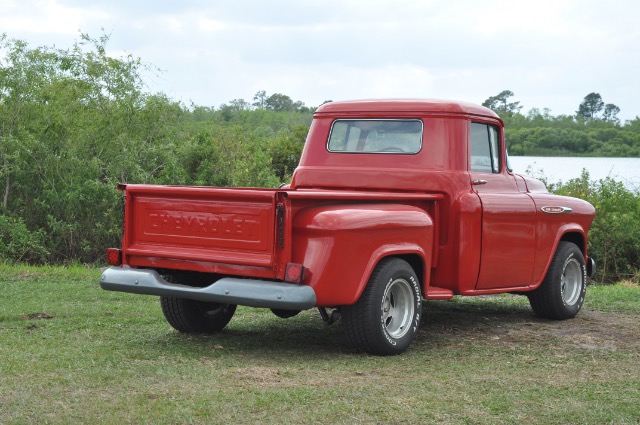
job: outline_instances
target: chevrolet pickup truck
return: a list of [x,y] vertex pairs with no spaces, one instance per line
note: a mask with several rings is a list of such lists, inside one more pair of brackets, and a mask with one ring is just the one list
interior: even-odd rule
[[424,300],[446,300],[455,297],[511,292],[528,296],[533,311],[541,317],[560,320],[575,317],[583,303],[587,278],[595,271],[595,262],[587,254],[587,235],[596,210],[586,201],[551,194],[540,181],[513,173],[509,166],[502,121],[492,110],[468,103],[436,100],[370,100],[327,103],[316,110],[300,161],[289,184],[278,189],[159,186],[135,184],[120,184],[124,202],[124,228],[121,248],[107,249],[109,267],[99,279],[102,289],[159,296],[164,317],[173,328],[184,333],[214,333],[226,327],[238,305],[267,308],[280,317],[287,318],[307,309],[318,308],[325,321],[341,320],[348,342],[357,350],[379,355],[399,354],[410,346],[421,323]]

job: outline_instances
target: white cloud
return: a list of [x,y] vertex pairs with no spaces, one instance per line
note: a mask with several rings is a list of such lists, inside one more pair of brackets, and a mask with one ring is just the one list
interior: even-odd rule
[[62,5],[55,0],[39,0],[27,5],[22,2],[9,1],[0,6],[0,26],[6,33],[34,33],[45,34],[50,33],[72,35],[77,34],[83,23],[89,20],[99,20],[108,19],[108,14],[88,8],[67,7]]
[[251,99],[256,91],[280,92],[314,106],[327,99],[374,97],[440,97],[479,102],[508,88],[527,110],[533,107],[550,107],[554,113],[574,113],[586,93],[598,91],[606,102],[618,104],[625,119],[640,114],[638,82],[640,30],[635,21],[640,14],[640,3],[633,0],[540,0],[533,2],[498,0],[473,1],[419,0],[392,2],[377,0],[334,0],[319,2],[243,0],[216,2],[201,0],[174,1],[70,0],[4,1],[0,6],[0,27],[12,38],[22,38],[33,44],[72,43],[79,29],[97,37],[103,27],[111,36],[109,48],[113,55],[124,50],[167,71],[159,78],[149,78],[149,86],[177,99],[215,106],[235,98]]

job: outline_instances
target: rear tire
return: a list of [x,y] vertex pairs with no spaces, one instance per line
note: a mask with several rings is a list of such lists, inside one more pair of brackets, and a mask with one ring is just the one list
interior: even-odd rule
[[418,331],[422,311],[421,292],[419,282],[412,267],[404,260],[397,258],[386,258],[379,263],[374,270],[365,289],[360,298],[354,305],[342,307],[342,317],[346,336],[350,344],[359,350],[378,355],[396,355],[405,351],[413,341]]
[[562,320],[575,317],[582,307],[586,291],[586,279],[587,275],[583,252],[573,243],[561,240],[555,253],[545,279],[537,289],[528,294],[531,307],[538,316],[549,319]]
[[232,304],[223,304],[170,297],[161,297],[160,300],[163,313],[167,321],[173,328],[182,333],[214,333],[220,331],[228,324],[236,310],[236,305]]
[[302,311],[300,310],[295,310],[275,309],[271,309],[271,312],[278,317],[283,319],[287,319],[293,317],[297,315]]
[[[237,306],[234,304],[223,304],[211,302],[206,302],[180,298],[161,296],[160,300],[162,311],[167,321],[173,328],[182,333],[214,333],[223,329],[229,322],[233,316]],[[163,276],[168,282],[175,283],[189,282],[196,283],[209,282],[209,278],[202,275],[187,273],[164,274]]]

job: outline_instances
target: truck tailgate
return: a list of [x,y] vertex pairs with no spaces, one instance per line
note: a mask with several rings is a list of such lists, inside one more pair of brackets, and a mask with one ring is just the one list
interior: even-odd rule
[[123,242],[123,253],[127,264],[134,266],[165,267],[192,269],[196,263],[202,271],[229,273],[231,268],[245,266],[261,269],[260,277],[275,277],[278,270],[278,253],[283,241],[276,241],[276,226],[283,226],[284,220],[276,220],[276,214],[285,215],[284,205],[278,205],[278,192],[273,190],[135,185],[127,185],[122,188],[125,192],[125,220],[126,226]]

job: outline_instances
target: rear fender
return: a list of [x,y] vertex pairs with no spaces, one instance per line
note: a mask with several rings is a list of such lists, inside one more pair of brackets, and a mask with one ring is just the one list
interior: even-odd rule
[[417,255],[420,259],[422,263],[422,275],[419,275],[418,270],[414,270],[421,284],[422,294],[424,298],[430,279],[430,271],[432,263],[432,258],[429,254],[430,250],[425,252],[424,248],[418,245],[396,244],[389,244],[381,247],[373,253],[357,288],[357,296],[354,302],[357,301],[364,290],[375,268],[380,261],[387,257],[404,257],[410,255]]
[[292,261],[303,264],[305,271],[303,283],[312,286],[316,294],[318,306],[350,305],[356,302],[364,289],[373,270],[381,259],[388,256],[415,255],[419,256],[424,265],[423,287],[429,283],[425,280],[431,267],[431,254],[433,250],[433,221],[427,212],[417,207],[398,204],[349,204],[305,208],[295,216],[293,223]]

